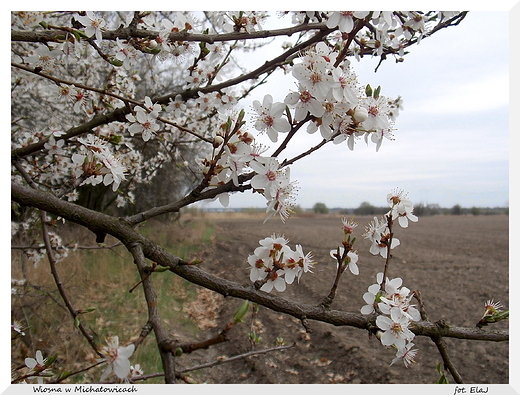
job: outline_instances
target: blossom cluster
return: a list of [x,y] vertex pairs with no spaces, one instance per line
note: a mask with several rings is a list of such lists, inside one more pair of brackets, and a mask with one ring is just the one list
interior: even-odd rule
[[[68,256],[70,247],[63,242],[61,236],[54,232],[48,232],[49,242],[53,253],[53,257],[56,262],[58,262],[62,260]],[[33,263],[34,267],[37,267],[40,261],[47,255],[47,251],[43,242],[29,248],[24,249],[24,253],[27,258]]]
[[117,157],[113,155],[111,150],[108,146],[107,142],[93,135],[87,135],[87,138],[77,138],[82,145],[79,153],[72,154],[72,160],[76,166],[76,177],[85,179],[80,185],[87,184],[96,185],[102,183],[107,186],[111,184],[113,191],[117,190],[120,184],[125,178],[125,167]]
[[296,78],[298,90],[287,94],[283,102],[273,102],[272,95],[265,95],[262,104],[257,99],[252,103],[255,113],[255,129],[266,133],[273,143],[278,141],[278,133],[285,133],[291,131],[291,125],[288,119],[282,117],[289,106],[295,112],[291,120],[296,123],[309,121],[306,131],[311,134],[319,130],[322,137],[328,141],[333,138],[336,145],[346,140],[349,148],[353,150],[355,141],[364,135],[367,142],[369,135],[372,142],[376,143],[376,151],[380,148],[383,137],[392,139],[392,125],[402,105],[402,99],[389,99],[376,92],[361,87],[354,72],[350,69],[348,61],[335,65],[338,52],[323,42],[320,42],[303,54],[292,69],[292,75]]
[[131,124],[128,129],[131,136],[133,136],[137,133],[141,133],[143,140],[147,141],[159,130],[159,126],[156,121],[162,108],[158,103],[153,104],[150,98],[146,95],[145,100],[145,107],[139,106],[134,107],[135,114],[127,114],[126,118]]
[[413,332],[409,329],[411,322],[421,320],[420,312],[414,306],[410,304],[413,294],[409,289],[403,286],[401,277],[390,280],[386,278],[383,285],[383,272],[377,274],[377,283],[370,286],[367,292],[363,295],[363,299],[368,304],[361,308],[361,313],[367,315],[377,313],[376,324],[380,330],[378,333],[381,343],[385,346],[391,346],[398,350],[392,364],[399,360],[403,361],[407,368],[414,362],[414,358],[417,353],[417,349],[413,349],[414,343],[412,342],[415,336]]
[[[267,200],[267,219],[276,214],[284,221],[288,218],[295,203],[295,196],[298,189],[296,182],[290,180],[290,168],[281,164],[277,158],[261,155],[269,148],[255,142],[255,138],[251,133],[242,131],[240,127],[243,123],[244,112],[237,113],[228,113],[222,114],[223,121],[219,130],[215,133],[214,140],[217,149],[212,153],[212,157],[203,161],[205,167],[203,171],[206,176],[210,176],[208,190],[232,182],[236,186],[240,185],[239,175],[252,174],[250,185],[257,192],[262,194]],[[229,192],[223,192],[217,196],[223,206],[229,205]]]
[[370,252],[374,255],[379,255],[387,259],[388,251],[400,245],[400,240],[394,237],[389,227],[389,221],[392,223],[397,220],[400,226],[404,228],[408,227],[408,221],[417,222],[418,218],[413,213],[413,203],[406,195],[403,190],[396,189],[387,195],[387,201],[390,207],[389,211],[385,216],[380,218],[376,217],[371,222],[365,229],[364,237],[371,241]]
[[[382,273],[377,273],[377,283],[369,287],[363,298],[367,304],[361,308],[361,313],[366,314],[377,313],[376,324],[380,330],[377,334],[384,346],[392,346],[398,350],[392,364],[402,359],[406,367],[413,363],[417,350],[413,348],[414,333],[409,329],[410,323],[421,319],[420,313],[410,302],[414,295],[408,288],[402,286],[402,278],[397,278],[390,280]],[[367,226],[364,237],[371,241],[370,252],[374,255],[379,255],[385,259],[389,258],[389,251],[400,244],[399,240],[393,236],[392,225],[396,220],[402,228],[408,227],[408,221],[417,222],[418,218],[413,214],[413,204],[403,190],[397,188],[387,195],[387,199],[390,209],[383,218],[374,217],[373,221]]]
[[248,257],[248,262],[250,266],[250,280],[254,282],[260,281],[262,283],[260,290],[270,293],[273,288],[282,293],[286,288],[286,284],[292,284],[296,278],[299,281],[303,273],[310,272],[314,265],[312,253],[304,254],[301,245],[296,245],[293,251],[288,244],[289,240],[280,235],[273,234],[272,236],[263,239],[259,241],[260,246],[255,249],[253,254]]

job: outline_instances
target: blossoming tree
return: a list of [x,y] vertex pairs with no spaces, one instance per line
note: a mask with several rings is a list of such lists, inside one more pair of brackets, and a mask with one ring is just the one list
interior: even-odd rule
[[[225,331],[242,320],[252,303],[298,318],[307,329],[308,319],[365,330],[396,352],[391,364],[401,361],[408,367],[418,352],[413,343],[415,336],[429,336],[438,347],[445,366],[456,382],[463,382],[447,352],[444,337],[498,341],[508,341],[508,331],[482,330],[485,325],[508,318],[500,303],[489,301],[476,328],[445,326],[427,320],[419,293],[404,287],[402,278],[387,278],[393,249],[401,243],[395,236],[396,226],[407,227],[418,221],[406,192],[397,189],[387,194],[389,213],[368,223],[363,236],[372,243],[368,252],[356,250],[354,232],[358,224],[344,217],[342,243],[330,246],[331,262],[338,266],[331,292],[317,306],[284,299],[280,294],[288,285],[297,286],[302,276],[312,276],[313,254],[302,245],[290,246],[286,238],[280,234],[267,235],[250,255],[242,257],[250,266],[251,285],[245,286],[206,272],[197,262],[180,259],[140,233],[136,225],[178,211],[199,201],[217,199],[226,207],[232,194],[252,191],[266,197],[266,220],[288,221],[296,200],[297,185],[289,166],[328,144],[346,144],[337,149],[353,150],[361,139],[379,150],[384,139],[393,139],[394,123],[402,106],[402,99],[382,96],[380,87],[360,86],[354,70],[365,55],[402,61],[409,48],[442,29],[457,25],[465,18],[466,12],[365,11],[319,12],[286,12],[273,17],[263,12],[12,12],[12,140],[12,238],[35,233],[42,243],[22,249],[34,261],[46,256],[60,295],[78,330],[99,358],[98,363],[106,366],[99,380],[134,381],[145,378],[138,362],[129,360],[148,333],[154,332],[166,383],[189,379],[176,369],[176,359],[185,349],[170,338],[157,306],[153,272],[166,271],[220,294],[245,300]],[[132,254],[146,300],[149,322],[135,330],[139,340],[129,343],[115,334],[100,345],[79,318],[85,311],[76,308],[63,286],[56,263],[67,258],[69,249],[49,224],[67,220],[91,230],[97,243],[103,243],[107,235],[115,237]],[[380,256],[383,269],[361,298],[367,303],[357,312],[330,310],[342,275],[347,269],[353,276],[359,273],[358,261],[362,252]],[[134,190],[156,177],[161,168],[173,162],[175,170],[196,180],[181,198],[136,210]],[[65,382],[71,374],[52,371],[55,358],[38,351],[35,359],[27,355],[25,369],[16,369],[12,381]],[[251,71],[241,61],[241,53],[265,44],[264,38],[298,36],[294,42],[283,44],[280,53]],[[253,101],[250,109],[240,105],[279,68],[285,71],[285,78],[294,79],[295,91],[272,93]],[[303,133],[315,134],[317,143],[294,157],[280,161],[280,154]],[[113,211],[84,204],[82,193],[93,186],[104,191],[100,198],[117,206]],[[275,152],[266,156],[267,148],[256,141],[257,134],[265,134],[273,144]],[[277,16],[286,26],[265,31],[262,26],[266,20]],[[23,324],[12,322],[15,339],[25,335]]]

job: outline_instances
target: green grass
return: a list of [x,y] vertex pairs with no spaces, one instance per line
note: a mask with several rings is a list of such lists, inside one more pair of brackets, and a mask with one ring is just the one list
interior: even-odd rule
[[[127,344],[138,337],[148,318],[142,285],[130,291],[140,280],[131,255],[123,246],[111,249],[97,250],[76,250],[58,264],[58,269],[74,308],[83,309],[94,307],[95,311],[81,315],[81,323],[94,335],[97,345],[105,345],[105,337],[117,335],[121,345]],[[69,314],[59,304],[63,305],[49,271],[48,263],[43,261],[36,268],[28,267],[27,271],[28,283],[38,287],[28,286],[24,294],[12,298],[12,309],[16,316],[20,316],[26,325],[30,325],[26,340],[30,340],[29,347],[12,343],[12,358],[21,361],[28,356],[33,357],[36,350],[40,348],[45,356],[57,354],[59,359],[59,370],[75,371],[94,363],[96,356],[86,341],[75,327]],[[162,320],[168,331],[188,333],[195,339],[201,331],[183,309],[185,304],[197,298],[196,286],[170,272],[152,273],[152,278],[158,299],[158,305]],[[141,233],[181,258],[189,260],[194,259],[211,240],[216,229],[205,220],[189,222],[183,225],[149,222],[140,229]],[[138,363],[146,374],[162,371],[161,361],[152,332],[140,346],[130,360],[132,364]],[[64,383],[84,383],[98,380],[104,368],[98,367],[71,377]],[[21,278],[19,255],[12,255],[13,278]],[[162,378],[147,380],[147,383],[163,383]]]

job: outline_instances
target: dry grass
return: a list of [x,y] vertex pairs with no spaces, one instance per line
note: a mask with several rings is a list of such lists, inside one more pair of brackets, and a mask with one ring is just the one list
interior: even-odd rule
[[[129,292],[140,280],[130,253],[122,246],[109,249],[79,249],[72,251],[57,266],[62,282],[75,309],[96,308],[93,312],[81,315],[81,322],[94,337],[98,345],[103,345],[107,336],[119,336],[120,344],[126,344],[136,339],[147,320],[147,311],[141,286]],[[44,356],[59,355],[55,366],[60,370],[74,371],[84,368],[95,361],[96,356],[85,339],[79,332],[58,293],[46,257],[35,266],[18,250],[14,251],[11,258],[12,279],[26,278],[26,285],[17,288],[17,293],[12,295],[11,310],[12,318],[22,323],[27,327],[25,336],[12,341],[11,355],[15,366],[24,366],[24,357],[34,357],[36,350],[41,350]],[[173,223],[151,222],[142,227],[141,232],[178,256],[193,259],[200,253],[200,246],[210,241],[214,229],[209,221],[187,218]],[[187,311],[186,304],[200,302],[201,296],[191,284],[169,272],[153,274],[163,322],[170,328],[182,328],[195,336],[199,330]],[[138,349],[133,359],[148,373],[162,370],[153,335],[150,335]],[[94,244],[93,236],[85,230],[67,227],[62,229],[63,243],[76,239],[80,245]],[[83,374],[72,376],[69,383],[98,381],[103,368],[97,367]],[[116,241],[107,239],[106,245],[110,245]],[[210,320],[203,325],[211,325]]]

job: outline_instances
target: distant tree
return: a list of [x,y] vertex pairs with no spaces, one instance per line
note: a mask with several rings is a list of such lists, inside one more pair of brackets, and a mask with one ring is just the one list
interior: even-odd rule
[[429,213],[428,206],[421,202],[420,203],[414,206],[414,214],[420,217],[427,215],[429,215]]
[[313,209],[314,213],[321,214],[327,214],[329,210],[325,203],[317,202],[313,207]]
[[451,209],[450,213],[453,215],[461,215],[462,213],[462,208],[459,204],[455,204]]
[[428,211],[430,214],[431,215],[437,215],[441,213],[441,208],[439,204],[428,204],[427,207],[428,207]]
[[437,204],[425,204],[421,202],[421,203],[418,204],[414,206],[414,214],[420,217],[432,215],[437,215],[441,213],[441,207]]
[[295,205],[297,206],[294,206],[292,210],[294,212],[292,213],[298,214],[303,212],[303,210],[301,206],[299,205]]
[[357,215],[372,215],[376,214],[376,207],[365,201],[366,202],[362,202],[358,208],[354,209],[354,214]]
[[473,206],[470,211],[474,216],[477,216],[481,214],[481,212],[480,208]]

